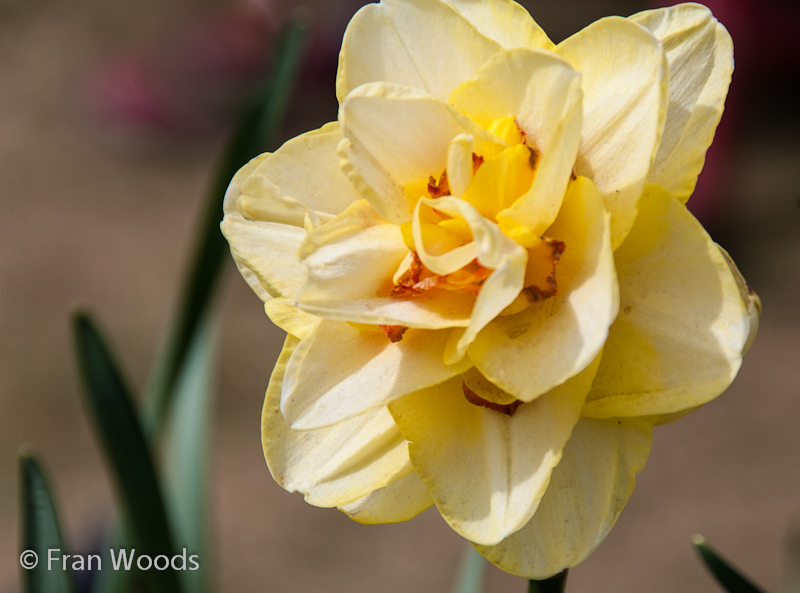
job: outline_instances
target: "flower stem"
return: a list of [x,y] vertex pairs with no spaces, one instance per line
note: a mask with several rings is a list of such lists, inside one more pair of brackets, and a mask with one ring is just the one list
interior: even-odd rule
[[563,571],[548,579],[538,581],[530,579],[528,593],[563,593],[565,590],[568,568]]

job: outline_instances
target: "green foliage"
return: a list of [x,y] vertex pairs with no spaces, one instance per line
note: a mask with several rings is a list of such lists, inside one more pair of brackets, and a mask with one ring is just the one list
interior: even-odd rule
[[52,493],[37,459],[31,453],[22,453],[19,457],[19,465],[22,519],[21,551],[33,551],[38,557],[38,562],[34,568],[22,571],[23,592],[28,593],[73,593],[70,571],[48,570],[48,550],[57,549],[66,554],[61,532],[60,524]]
[[186,363],[176,382],[174,409],[167,430],[165,469],[165,486],[169,513],[179,549],[186,548],[189,555],[195,554],[199,557],[199,570],[181,572],[184,582],[184,589],[193,593],[205,593],[209,587],[209,565],[207,484],[209,439],[212,405],[213,334],[207,317],[201,324],[186,357]]
[[703,561],[714,576],[723,589],[729,593],[763,593],[761,589],[755,586],[727,561],[718,554],[714,549],[710,547],[702,536],[696,536],[694,540],[694,544]]
[[292,92],[307,33],[307,24],[304,18],[297,16],[287,25],[277,51],[276,67],[271,80],[253,97],[250,109],[243,116],[220,162],[209,192],[199,240],[184,285],[176,317],[155,365],[146,391],[144,415],[144,426],[148,435],[157,434],[159,428],[168,414],[174,392],[174,386],[198,329],[200,321],[208,309],[223,264],[227,259],[228,246],[219,229],[223,198],[232,177],[242,166],[274,144]]
[[[146,554],[152,558],[162,554],[172,559],[176,551],[159,481],[156,474],[149,446],[142,429],[128,389],[108,348],[88,315],[78,311],[72,319],[79,365],[85,388],[87,404],[92,414],[122,502],[130,522],[131,540],[140,555]],[[176,572],[171,570],[152,570],[145,573],[154,593],[178,593],[181,589]]]
[[480,593],[483,585],[486,562],[482,556],[470,545],[468,545],[465,552],[455,586],[454,593]]
[[[271,81],[253,96],[250,110],[245,113],[219,165],[210,191],[195,253],[184,282],[177,313],[154,364],[140,415],[118,365],[90,317],[82,311],[73,316],[75,343],[87,401],[124,510],[123,516],[115,521],[107,543],[112,550],[136,548],[136,555],[172,557],[185,547],[188,555],[198,555],[199,571],[149,570],[138,575],[151,593],[203,593],[209,589],[208,566],[208,517],[207,504],[208,440],[210,432],[213,340],[210,306],[227,253],[227,245],[219,230],[222,200],[229,181],[240,167],[274,144],[289,101],[307,34],[306,18],[295,16],[286,28],[276,53],[275,68]],[[40,564],[36,569],[24,571],[25,593],[71,593],[72,587],[69,572],[46,570],[47,548],[64,549],[52,496],[34,458],[26,454],[20,458],[23,510],[23,548],[39,552]],[[128,593],[132,584],[132,572],[105,570],[98,572],[93,593]],[[160,481],[151,448],[166,424],[166,480]],[[106,550],[101,563],[110,567],[110,558]]]

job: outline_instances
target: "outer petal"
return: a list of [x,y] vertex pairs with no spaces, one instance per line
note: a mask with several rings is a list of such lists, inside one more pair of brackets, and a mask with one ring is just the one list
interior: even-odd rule
[[264,153],[252,159],[240,169],[236,172],[227,189],[224,197],[223,206],[223,211],[225,215],[235,214],[241,216],[242,214],[238,207],[238,199],[242,193],[242,185],[247,180],[266,158],[270,157],[270,153]]
[[[252,173],[269,154],[265,153],[256,157],[246,164],[235,174],[228,187],[225,194],[223,204],[223,210],[225,214],[225,218],[242,218],[242,215],[237,206],[237,201],[241,193],[241,185]],[[261,284],[257,276],[247,267],[234,258],[238,269],[247,283],[262,300],[266,301],[272,298],[270,294]]]
[[470,368],[472,363],[468,361],[448,366],[442,363],[444,349],[449,335],[449,331],[408,330],[399,342],[392,343],[380,329],[376,331],[359,330],[344,322],[323,320],[313,335],[309,335],[295,350],[288,364],[283,383],[281,406],[283,416],[293,429],[305,430],[334,424],[373,408],[384,406],[394,399],[441,382]]
[[478,369],[495,384],[524,401],[531,401],[586,368],[602,349],[610,326],[618,311],[618,289],[609,235],[608,216],[603,207],[602,199],[593,184],[587,178],[579,178],[571,184],[558,218],[547,234],[564,242],[567,246],[557,269],[558,295],[541,302],[533,304],[519,314],[496,318],[479,335],[467,352]]
[[735,277],[720,251],[702,227],[681,203],[656,186],[650,186],[640,205],[639,216],[628,238],[616,253],[621,296],[620,314],[610,331],[602,362],[583,415],[592,417],[635,416],[672,413],[700,405],[714,398],[730,384],[738,370],[750,330],[749,314]]
[[433,505],[433,501],[430,496],[425,485],[416,473],[414,472],[394,481],[362,498],[340,507],[350,518],[360,523],[369,524],[395,523],[405,521],[412,518]]
[[320,318],[305,312],[293,305],[294,300],[283,297],[269,300],[265,302],[265,311],[267,315],[274,324],[289,334],[301,340],[315,331],[321,320]]
[[535,401],[519,407],[513,416],[471,404],[465,398],[460,377],[394,402],[388,407],[409,444],[409,452],[416,471],[425,483],[441,514],[458,533],[472,541],[489,545],[498,543],[525,525],[534,513],[549,482],[552,471],[561,458],[561,452],[578,418],[596,368],[594,363],[583,373]]
[[305,279],[298,257],[298,250],[306,234],[303,228],[283,224],[258,221],[249,221],[239,216],[227,215],[221,224],[221,231],[230,244],[232,254],[245,278],[258,295],[264,300],[274,297],[293,297]]
[[558,45],[556,51],[583,74],[584,108],[583,129],[576,167],[577,174],[591,178],[600,190],[611,214],[612,244],[615,249],[629,232],[636,214],[636,207],[659,145],[666,115],[668,92],[668,68],[662,45],[647,29],[621,17],[608,17],[595,22]]
[[268,466],[275,480],[288,491],[300,491],[311,505],[327,507],[338,506],[357,500],[413,471],[408,458],[407,446],[386,408],[380,408],[329,428],[310,431],[293,431],[280,414],[280,393],[285,368],[293,350],[300,341],[288,335],[284,347],[274,369],[266,396],[262,416],[262,442]]
[[371,324],[399,325],[432,329],[467,325],[474,300],[472,296],[454,293],[427,295],[411,298],[390,297],[393,275],[409,250],[403,242],[399,227],[384,222],[365,200],[355,203],[335,219],[309,233],[301,248],[302,267],[308,278],[297,293],[297,304],[301,309],[327,318]]
[[531,17],[527,10],[512,0],[444,0],[449,4],[476,27],[481,33],[501,44],[506,49],[521,47],[553,49],[554,45],[543,30]]
[[454,106],[487,127],[495,119],[514,117],[527,135],[527,144],[539,152],[534,181],[530,190],[511,207],[498,214],[497,219],[503,229],[513,236],[513,230],[520,225],[538,237],[552,224],[560,207],[574,166],[581,135],[582,109],[581,77],[567,62],[551,52],[528,49],[519,49],[495,55],[483,66],[474,79],[466,82],[454,90],[449,100]]
[[408,187],[413,185],[425,187],[430,175],[438,177],[446,168],[449,149],[452,140],[461,133],[473,136],[476,151],[481,154],[505,143],[443,101],[416,89],[388,83],[374,83],[363,86],[348,95],[340,110],[340,120],[345,138],[339,148],[342,168],[362,194],[385,220],[398,224],[411,220],[414,203],[420,195],[408,195]]
[[368,82],[383,81],[397,83],[424,90],[444,100],[453,88],[473,75],[488,57],[503,49],[498,43],[483,35],[454,9],[442,0],[384,0],[379,4],[370,4],[359,10],[350,22],[344,36],[337,77],[337,97],[340,104],[353,89]]
[[635,476],[645,465],[651,445],[651,423],[640,420],[615,420],[603,421],[583,419],[576,426],[536,513],[527,525],[496,546],[474,546],[482,555],[507,572],[527,578],[545,579],[580,563],[599,545],[616,521],[634,488]]
[[274,153],[261,155],[243,167],[234,177],[226,193],[224,204],[225,218],[220,228],[230,243],[232,252],[242,275],[258,295],[266,301],[273,297],[292,296],[305,278],[298,264],[297,250],[305,234],[304,225],[307,215],[318,221],[330,219],[360,197],[340,169],[335,151],[341,135],[338,123],[333,123],[289,141]]
[[669,65],[669,104],[663,137],[648,179],[674,194],[679,200],[685,203],[693,191],[704,162],[706,151],[711,143],[722,113],[733,70],[733,47],[729,33],[713,16],[709,9],[699,4],[682,4],[677,6],[646,11],[633,15],[630,19],[648,28],[663,43]]
[[361,198],[340,169],[336,148],[342,137],[339,124],[335,122],[326,125],[319,129],[299,136],[287,142],[274,153],[267,156],[241,185],[241,193],[237,201],[238,210],[248,219],[283,223],[302,227],[308,210],[314,211],[322,220],[327,220],[340,213],[351,203]]

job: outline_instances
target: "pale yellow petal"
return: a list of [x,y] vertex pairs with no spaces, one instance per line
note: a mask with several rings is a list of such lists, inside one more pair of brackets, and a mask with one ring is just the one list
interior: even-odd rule
[[489,545],[498,543],[525,525],[533,515],[548,485],[553,468],[560,462],[562,449],[579,417],[581,408],[598,365],[594,364],[583,373],[531,403],[521,405],[512,416],[467,402],[460,377],[393,402],[389,408],[409,445],[409,451],[415,470],[425,483],[441,514],[458,533],[472,541]]
[[267,463],[274,479],[289,492],[298,491],[304,494],[306,501],[316,506],[330,507],[343,505],[362,498],[411,472],[407,446],[386,408],[379,408],[331,427],[310,431],[293,431],[280,414],[280,395],[285,367],[299,340],[287,335],[286,343],[273,372],[267,392],[262,415],[262,442]]
[[339,124],[335,122],[288,141],[274,153],[266,156],[241,184],[241,194],[236,202],[239,210],[246,219],[283,223],[302,227],[307,213],[310,209],[316,217],[327,220],[340,213],[351,203],[361,197],[340,169],[336,149],[342,137]]
[[305,311],[327,318],[369,324],[394,325],[433,329],[468,325],[474,298],[470,295],[451,292],[444,294],[428,293],[411,298],[391,296],[393,276],[408,252],[399,227],[385,222],[365,200],[353,204],[339,216],[308,234],[301,247],[302,269],[306,274],[306,279],[297,293],[297,306]]
[[293,429],[307,430],[331,425],[387,403],[412,392],[434,385],[467,370],[472,365],[468,360],[448,366],[441,361],[449,332],[408,329],[399,342],[391,342],[382,331],[363,331],[343,322],[323,320],[313,334],[307,336],[296,349],[288,364],[283,383],[281,406],[283,416]]
[[617,314],[619,300],[617,282],[609,235],[608,216],[604,210],[602,198],[592,183],[587,178],[578,178],[570,186],[559,216],[547,235],[562,241],[567,245],[556,270],[558,295],[531,305],[518,314],[499,317],[486,326],[467,352],[478,369],[494,383],[523,401],[531,401],[585,369],[602,349],[610,326]]
[[506,49],[521,47],[551,49],[555,46],[543,30],[533,19],[524,7],[511,0],[444,0],[457,10],[483,34],[499,43]]
[[434,330],[469,326],[470,316],[475,300],[471,294],[459,293],[448,291],[435,291],[411,297],[369,297],[340,300],[302,302],[298,305],[308,312],[330,319],[375,325],[397,325],[407,327]]
[[237,215],[230,215],[225,217],[221,225],[222,233],[229,242],[232,254],[245,278],[263,300],[275,297],[293,297],[306,278],[299,264],[298,250],[306,234],[304,229],[295,226],[261,221],[249,221]]
[[338,507],[352,519],[362,524],[381,524],[402,522],[412,518],[434,504],[424,484],[415,471],[403,477],[398,479],[360,499]]
[[679,201],[656,186],[648,186],[637,220],[628,238],[615,253],[621,293],[620,314],[610,331],[601,366],[584,412],[586,416],[601,417],[669,414],[700,405],[719,395],[732,381],[741,363],[741,354],[750,334],[750,317],[735,277],[720,251],[702,227]]
[[360,200],[352,205],[344,212],[333,220],[309,233],[300,248],[300,256],[308,278],[296,296],[301,308],[306,302],[343,299],[383,295],[391,287],[390,280],[408,250],[398,226],[384,222],[366,201]]
[[667,110],[668,90],[668,67],[662,44],[645,28],[631,21],[618,17],[608,17],[595,22],[557,46],[556,51],[582,73],[583,103],[584,111],[582,135],[575,172],[592,179],[602,194],[611,215],[612,244],[615,249],[629,232],[636,215],[636,208],[660,142]]
[[241,212],[238,210],[237,201],[241,194],[241,186],[259,166],[266,158],[270,156],[270,153],[264,153],[252,159],[237,171],[231,181],[226,191],[223,202],[223,211],[225,215],[232,214],[237,214],[241,216]]
[[461,134],[472,135],[476,152],[480,154],[488,152],[503,142],[443,101],[416,89],[388,83],[372,83],[361,87],[348,95],[340,110],[340,120],[345,138],[339,147],[341,166],[352,182],[385,220],[397,224],[409,221],[417,195],[409,195],[406,188],[427,183],[430,176],[439,177],[446,168],[450,145],[453,139]]
[[357,12],[347,27],[343,40],[336,83],[338,100],[340,104],[350,92],[362,84],[378,81],[384,81],[416,87],[444,100],[460,82],[471,77],[489,56],[503,47],[482,34],[453,8],[441,0],[384,0],[379,4],[369,4]]
[[575,428],[564,450],[561,461],[554,471],[546,492],[533,518],[520,530],[495,546],[474,546],[481,554],[505,571],[522,577],[540,580],[550,577],[583,561],[602,541],[616,521],[634,488],[636,474],[645,466],[652,440],[650,422],[632,419],[603,421],[582,419]]
[[290,298],[282,297],[271,299],[265,302],[265,312],[272,322],[286,332],[300,339],[304,338],[312,333],[320,322],[320,318],[310,314],[294,306],[294,300]]
[[749,333],[745,344],[742,349],[742,354],[746,353],[754,342],[758,331],[760,315],[762,311],[762,306],[760,298],[748,285],[735,263],[725,249],[718,245],[719,249],[730,269],[733,275],[739,289],[742,300],[745,304],[749,320]]
[[725,27],[716,20],[709,9],[699,4],[692,3],[646,11],[633,15],[630,19],[646,27],[663,43],[669,65],[669,105],[663,137],[648,180],[663,187],[685,203],[693,191],[705,159],[705,154],[713,139],[715,130],[722,114],[734,66],[732,41]]
[[462,197],[467,190],[474,175],[474,166],[473,162],[474,146],[474,141],[472,136],[465,134],[460,134],[455,137],[451,143],[448,151],[447,168],[447,177],[452,196]]
[[474,79],[466,82],[454,90],[449,100],[455,107],[488,127],[492,121],[513,116],[525,132],[527,145],[537,151],[536,174],[531,188],[511,206],[497,215],[498,224],[510,235],[514,236],[514,228],[523,227],[539,237],[554,220],[561,205],[575,162],[581,135],[582,107],[581,77],[566,61],[554,53],[540,50],[520,49],[495,55],[483,66]]

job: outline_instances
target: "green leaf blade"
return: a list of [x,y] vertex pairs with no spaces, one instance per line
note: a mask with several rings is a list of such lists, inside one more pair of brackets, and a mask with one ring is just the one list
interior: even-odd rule
[[469,544],[465,551],[457,578],[454,593],[481,593],[483,586],[486,564],[486,560]]
[[244,113],[219,164],[209,192],[199,238],[182,291],[176,316],[164,346],[158,356],[146,391],[144,415],[145,429],[148,435],[156,434],[168,414],[173,400],[175,383],[182,368],[201,319],[208,309],[224,263],[228,260],[228,245],[219,229],[223,199],[231,179],[240,168],[274,144],[289,103],[308,31],[307,19],[299,12],[290,21],[284,30],[276,52],[276,67],[270,80],[253,98],[250,109]]
[[54,570],[48,570],[48,551],[58,549],[62,555],[66,553],[58,515],[51,489],[37,459],[31,453],[22,453],[19,457],[19,466],[21,493],[22,528],[21,553],[32,551],[37,555],[38,561],[35,567],[27,570],[22,569],[22,580],[24,593],[74,593],[70,570],[63,571],[61,563]]
[[174,407],[167,430],[165,466],[167,470],[165,483],[168,506],[178,548],[187,548],[187,555],[197,555],[200,568],[194,571],[182,571],[186,590],[195,593],[204,593],[209,590],[209,573],[208,508],[207,489],[209,436],[211,425],[213,370],[214,334],[207,315],[200,324],[196,337],[188,352],[185,367],[177,379]]
[[[124,380],[103,339],[87,314],[79,312],[72,317],[79,365],[85,386],[86,400],[91,411],[124,507],[130,522],[131,543],[136,546],[136,556],[147,555],[154,559],[161,554],[170,558],[175,554],[172,535],[149,447]],[[145,575],[155,593],[178,593],[181,589],[176,571],[170,570],[148,570]]]
[[694,543],[696,549],[707,567],[714,576],[720,585],[729,593],[764,593],[761,589],[757,587],[745,577],[727,561],[720,556],[706,541],[702,536],[695,536]]

